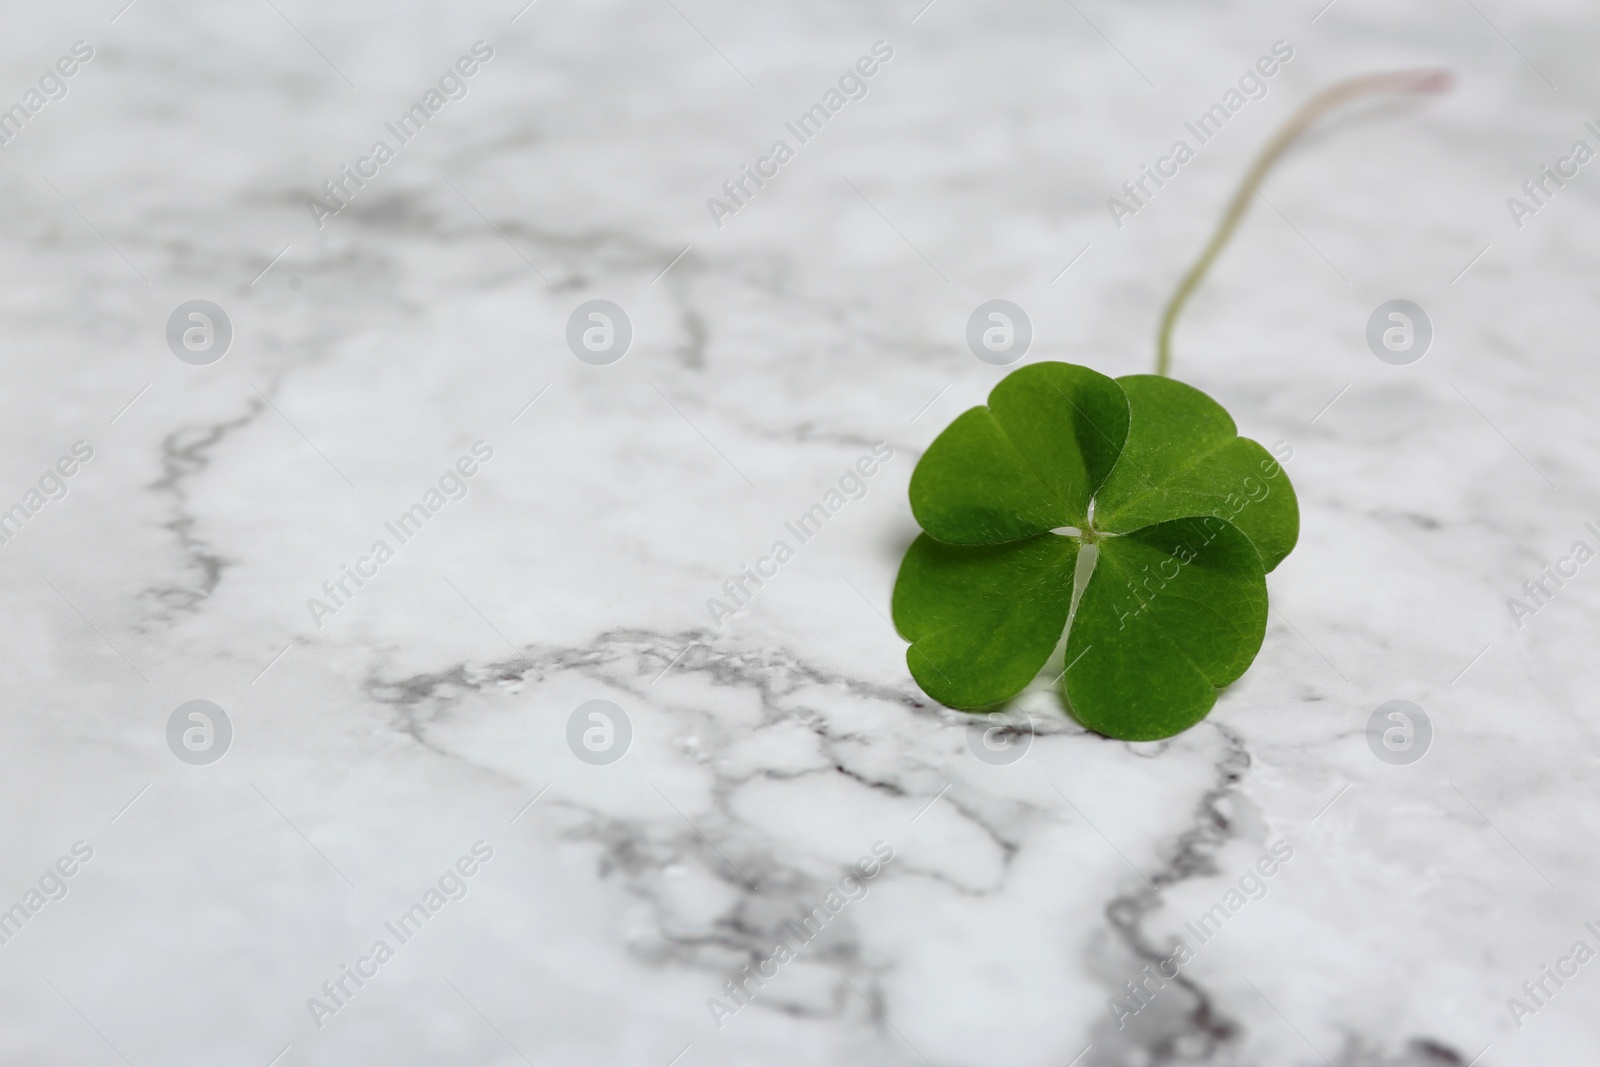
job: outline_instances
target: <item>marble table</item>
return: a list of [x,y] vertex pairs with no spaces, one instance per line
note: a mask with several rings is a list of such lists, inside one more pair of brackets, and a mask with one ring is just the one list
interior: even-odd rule
[[[1589,1065],[1600,1042],[1596,622],[1600,572],[1572,555],[1600,521],[1593,343],[1600,186],[1573,144],[1595,136],[1600,20],[1579,2],[1007,5],[956,0],[760,5],[716,1],[380,3],[99,1],[8,8],[0,56],[4,367],[0,493],[5,715],[0,720],[0,1061],[21,1065],[517,1064],[1340,1065]],[[1012,300],[1033,324],[1027,360],[1074,360],[1112,375],[1150,371],[1157,315],[1258,145],[1311,93],[1350,74],[1420,66],[1455,72],[1448,97],[1356,107],[1286,158],[1177,331],[1176,374],[1225,403],[1247,435],[1286,449],[1303,516],[1299,548],[1269,579],[1273,608],[1260,658],[1200,726],[1160,744],[1119,744],[1079,728],[1040,679],[994,732],[920,694],[886,612],[899,557],[915,533],[905,487],[926,444],[1006,373],[968,350],[966,321],[984,300]],[[1108,208],[1276,47],[1290,54],[1135,212]],[[1396,298],[1420,305],[1433,327],[1425,358],[1393,366],[1368,349],[1368,316]],[[872,474],[803,539],[788,530],[868,456]],[[1394,700],[1413,710],[1399,758],[1368,742],[1374,711]],[[733,615],[707,604],[760,563]]]

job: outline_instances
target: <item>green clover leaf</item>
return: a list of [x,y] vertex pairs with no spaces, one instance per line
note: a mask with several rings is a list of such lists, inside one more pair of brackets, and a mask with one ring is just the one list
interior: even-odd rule
[[[1136,375],[1114,380],[1071,363],[1037,363],[1015,371],[994,388],[986,405],[962,413],[930,446],[911,477],[912,510],[923,530],[902,561],[893,596],[894,625],[910,643],[906,662],[919,685],[935,700],[960,709],[987,709],[1012,698],[1036,677],[1070,623],[1061,689],[1071,711],[1085,726],[1111,737],[1135,741],[1166,738],[1200,721],[1216,702],[1218,689],[1241,677],[1261,647],[1267,615],[1266,575],[1292,550],[1298,535],[1298,506],[1288,477],[1266,448],[1242,437],[1224,408],[1200,391],[1162,376]],[[1083,547],[1093,545],[1093,570],[1075,605],[1073,593]]]

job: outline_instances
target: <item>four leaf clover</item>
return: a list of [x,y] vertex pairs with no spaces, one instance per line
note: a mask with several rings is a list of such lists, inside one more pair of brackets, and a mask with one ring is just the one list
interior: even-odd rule
[[[1136,375],[1113,379],[1078,365],[1044,361],[1015,370],[993,389],[987,403],[959,415],[934,441],[913,472],[909,490],[913,512],[924,532],[905,553],[893,594],[894,625],[910,643],[906,662],[927,695],[956,709],[985,710],[1009,701],[1037,676],[1067,630],[1062,692],[1074,716],[1091,730],[1124,740],[1155,740],[1186,730],[1210,712],[1220,689],[1243,675],[1261,647],[1267,615],[1266,575],[1290,553],[1298,536],[1298,504],[1286,473],[1265,447],[1239,435],[1231,416],[1205,393],[1161,375]],[[1079,569],[1093,569],[1075,597]]]

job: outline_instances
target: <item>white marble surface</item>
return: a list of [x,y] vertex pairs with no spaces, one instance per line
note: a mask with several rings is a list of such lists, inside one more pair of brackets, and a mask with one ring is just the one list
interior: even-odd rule
[[[0,951],[0,1059],[9,1064],[553,1064],[1314,1065],[1588,1065],[1599,1042],[1600,963],[1587,964],[1517,1029],[1505,1003],[1600,920],[1593,641],[1600,573],[1587,568],[1518,631],[1504,602],[1600,517],[1593,344],[1600,196],[1587,168],[1519,232],[1504,199],[1579,137],[1600,93],[1600,21],[1584,3],[1430,3],[1269,3],[1016,5],[912,2],[739,5],[711,0],[434,4],[99,1],[0,13],[0,99],[14,100],[80,38],[96,55],[0,154],[4,376],[0,500],[9,507],[78,439],[95,455],[0,554],[4,598],[0,906],[10,906],[79,840],[94,854]],[[1308,94],[1357,71],[1438,64],[1461,77],[1448,99],[1340,123],[1287,161],[1179,330],[1176,372],[1227,404],[1248,435],[1290,442],[1304,525],[1299,549],[1270,579],[1275,610],[1259,660],[1202,725],[1163,745],[1129,746],[1083,733],[1043,691],[1019,702],[1037,734],[1020,763],[991,767],[968,752],[964,718],[920,697],[883,613],[912,524],[904,490],[920,449],[1003,374],[966,352],[961,330],[977,302],[1003,295],[1032,315],[1035,359],[1072,359],[1118,375],[1150,368],[1157,312],[1257,145]],[[1296,52],[1269,88],[1119,232],[1103,202],[1279,38]],[[895,460],[724,629],[712,629],[704,603],[879,438]],[[342,213],[316,229],[304,201],[480,38],[495,56]],[[720,230],[704,202],[879,39],[895,54],[855,101]],[[896,852],[868,890],[719,1031],[706,1004],[879,839]],[[320,630],[304,604],[479,439],[495,453],[454,502]],[[1281,838],[1294,856],[1125,1030],[1107,1002]],[[480,839],[494,857],[320,1029],[306,1005]],[[1362,342],[1367,313],[1395,296],[1423,304],[1438,336],[1420,364],[1381,365]],[[620,364],[588,367],[564,347],[566,316],[596,296],[627,308],[636,340]],[[167,314],[196,296],[224,306],[237,336],[221,363],[187,366],[163,342]],[[1420,763],[1390,767],[1367,749],[1367,716],[1389,698],[1425,707],[1436,737]],[[166,747],[167,716],[196,697],[225,707],[236,733],[220,763],[189,767]],[[566,748],[567,717],[591,698],[623,706],[635,735],[620,763],[589,767]]]

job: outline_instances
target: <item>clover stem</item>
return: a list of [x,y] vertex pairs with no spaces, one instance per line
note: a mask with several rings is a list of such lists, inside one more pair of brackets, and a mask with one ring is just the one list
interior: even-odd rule
[[1314,97],[1299,109],[1274,135],[1253,162],[1228,206],[1216,231],[1196,262],[1185,275],[1165,307],[1159,331],[1156,374],[1169,375],[1171,362],[1171,338],[1176,320],[1186,301],[1200,283],[1237,228],[1259,186],[1284,152],[1326,113],[1356,98],[1385,92],[1440,93],[1450,90],[1454,77],[1445,69],[1390,72],[1361,76],[1338,83]]

